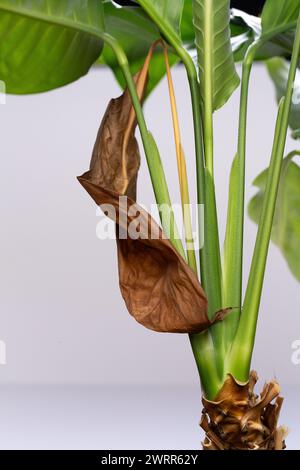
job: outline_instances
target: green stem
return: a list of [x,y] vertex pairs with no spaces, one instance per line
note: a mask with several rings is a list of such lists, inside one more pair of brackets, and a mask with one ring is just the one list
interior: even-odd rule
[[204,38],[206,38],[204,45],[204,72],[202,78],[204,86],[203,107],[204,134],[205,161],[207,170],[213,180],[214,171],[213,154],[214,156],[213,141],[213,67],[212,60],[213,54],[212,52],[213,48],[211,30],[212,32],[213,2],[207,2],[207,7],[205,8],[204,33]]
[[229,212],[227,218],[226,237],[224,253],[223,303],[223,307],[234,307],[235,310],[224,320],[226,331],[226,340],[227,348],[231,346],[234,337],[237,330],[240,316],[242,301],[243,256],[244,216],[245,173],[246,151],[246,139],[248,96],[250,76],[255,56],[260,47],[273,37],[287,30],[293,29],[297,24],[297,22],[292,22],[287,25],[280,26],[254,41],[248,49],[243,62],[240,99],[238,142],[238,146],[236,159],[231,170],[235,172],[236,180],[234,183],[234,196],[235,200],[232,205],[233,209],[229,216]]
[[226,239],[225,243],[224,258],[223,303],[223,307],[233,307],[234,310],[224,321],[226,332],[226,347],[230,347],[237,329],[240,315],[242,300],[243,255],[244,220],[245,178],[246,144],[247,115],[249,83],[251,71],[256,52],[260,45],[260,40],[256,40],[249,48],[243,61],[241,85],[239,119],[238,142],[238,146],[236,158],[232,170],[232,178],[237,178],[232,183],[234,187],[230,188],[234,193],[229,196],[234,199],[231,203],[232,210],[227,216]]
[[[157,26],[163,35],[176,52],[184,64],[187,73],[190,89],[192,105],[195,142],[197,185],[197,201],[199,206],[204,205],[205,213],[209,216],[211,212],[207,210],[206,200],[207,196],[205,187],[206,183],[203,144],[203,132],[201,111],[200,104],[201,102],[196,68],[191,57],[180,43],[173,29],[157,15],[154,6],[147,0],[138,0],[138,2]],[[219,347],[216,336],[221,337],[219,330],[223,328],[221,321],[218,325],[214,325],[212,332],[214,336],[214,344],[220,352],[217,357],[211,345],[210,333],[206,332],[202,334],[190,336],[193,351],[200,375],[202,386],[207,397],[214,398],[215,394],[212,390],[215,391],[219,386],[217,370],[221,371],[223,362],[221,358],[223,346]],[[221,299],[220,253],[219,246],[216,251],[216,246],[211,250],[207,250],[207,245],[212,235],[206,231],[204,247],[200,251],[200,265],[201,279],[203,286],[212,285],[213,280],[211,280],[212,273],[216,270],[209,267],[214,262],[215,256],[218,258],[217,265],[219,280],[215,290],[212,286],[211,291],[215,294],[219,290],[219,298]],[[211,308],[209,313],[212,315],[221,307],[221,301],[217,303],[220,307],[214,309],[212,294],[210,300],[208,296]],[[216,217],[211,225],[211,233],[218,233],[218,229]],[[215,207],[215,200],[214,197],[210,206]],[[212,216],[215,217],[217,210],[212,210]],[[199,230],[199,234],[201,234],[202,228],[200,225]],[[202,220],[199,216],[199,224]],[[208,384],[214,384],[211,388]],[[207,224],[205,220],[205,231]]]
[[[213,12],[212,2],[210,2],[205,10],[206,17],[204,22],[206,31],[204,35],[207,39],[204,49],[204,72],[202,78],[204,86],[204,93],[203,102],[199,99],[199,106],[202,112],[203,122],[203,130],[205,170],[205,204],[204,211],[205,215],[204,234],[204,244],[202,256],[203,269],[202,272],[202,283],[208,299],[209,311],[209,317],[213,316],[214,313],[222,308],[222,274],[217,213],[214,178],[214,168],[213,159],[214,155],[213,140],[213,77],[212,50],[213,46],[211,36]],[[215,349],[216,363],[219,375],[223,378],[223,369],[225,350],[224,323],[220,322],[211,328],[211,332]]]
[[[207,220],[214,215],[214,226],[217,227],[215,196],[208,193],[204,160],[204,148],[202,124],[201,109],[200,105],[201,101],[200,95],[199,84],[195,67],[193,62],[189,55],[185,51],[180,55],[186,69],[188,78],[191,96],[193,115],[194,133],[196,160],[197,188],[197,197],[198,207],[204,207],[204,216],[205,220],[204,229],[201,225],[202,220],[199,212],[199,233],[200,243],[204,237],[204,245],[200,250],[200,265],[201,281],[209,300],[209,315],[212,315],[221,308],[221,285],[220,262],[220,253],[213,248],[210,251],[210,246],[211,234],[208,227]],[[215,325],[210,329],[213,337],[213,344],[210,332],[190,336],[192,348],[199,372],[203,389],[207,398],[214,399],[222,384],[219,375],[222,376],[223,364],[222,355],[224,351],[223,335],[222,331],[223,327],[222,322]],[[209,281],[218,278],[216,290],[213,286],[214,283]],[[215,255],[217,259],[216,266],[218,267],[216,276],[214,265]],[[218,234],[218,227],[217,230],[217,247],[219,247]]]
[[[200,105],[201,101],[196,69],[192,60],[188,54],[184,49],[180,51],[180,55],[186,70],[190,88],[193,116],[196,163],[197,187],[197,198],[198,208],[204,207],[205,221],[207,217],[207,207],[206,202],[207,198],[206,187],[206,181],[204,159],[204,150],[202,124],[201,109]],[[218,391],[222,385],[218,373],[221,369],[222,360],[221,355],[222,347],[218,348],[219,354],[214,349],[213,345],[216,345],[215,337],[213,344],[210,332],[206,332],[196,335],[190,335],[191,345],[198,369],[203,390],[207,398],[214,399]],[[206,243],[209,238],[206,228],[206,223],[203,229],[202,222],[199,211],[199,243],[204,237],[204,246],[200,250],[200,267],[201,281],[205,291],[209,285],[210,273],[210,256]],[[221,327],[221,323],[211,328],[213,336],[216,336],[217,330]],[[210,306],[214,311],[208,313],[212,315],[221,307],[215,309],[211,301]],[[213,295],[210,295],[211,300]]]
[[205,204],[205,171],[203,145],[202,116],[201,118],[199,85],[196,68],[192,59],[188,53],[180,43],[176,34],[169,24],[163,21],[156,13],[155,9],[148,0],[138,0],[138,2],[145,11],[160,30],[164,37],[173,48],[182,61],[185,67],[189,83],[192,105],[195,144],[197,173],[197,196],[198,204]]
[[188,179],[186,165],[186,161],[181,140],[181,135],[174,86],[168,57],[168,51],[164,42],[162,42],[163,51],[167,75],[170,103],[173,125],[173,129],[175,146],[180,190],[181,201],[183,221],[185,236],[187,256],[187,260],[188,264],[198,277],[197,265],[195,253],[193,233],[190,208],[190,201]]
[[214,345],[211,336],[207,331],[196,335],[190,335],[190,340],[192,349],[200,376],[202,388],[207,399],[213,400],[223,385],[223,381],[219,375],[215,363],[215,356]]
[[300,15],[299,15],[288,80],[285,98],[282,99],[279,106],[271,159],[263,204],[262,213],[260,219],[251,267],[244,301],[242,313],[236,336],[234,340],[229,360],[229,370],[238,380],[247,380],[249,375],[251,359],[254,345],[257,321],[262,290],[269,244],[270,241],[279,183],[288,127],[289,116],[292,100],[293,88],[297,67],[298,59],[300,52]]
[[[205,201],[206,197],[205,192],[205,176],[204,153],[202,122],[200,104],[200,98],[199,85],[197,77],[197,73],[193,61],[184,49],[181,57],[186,70],[189,84],[192,106],[193,120],[194,136],[195,146],[196,164],[197,202],[199,211],[198,215],[199,229],[198,227],[199,235],[199,244],[201,245],[204,235],[204,229],[201,224],[200,209],[201,207],[205,207]],[[204,253],[200,246],[200,275],[202,282],[205,278],[205,268]]]
[[[206,173],[206,201],[204,211],[205,225],[204,229],[205,233],[204,237],[205,241],[203,250],[204,272],[204,276],[202,283],[208,299],[209,310],[208,314],[210,318],[218,311],[222,308],[221,271],[221,266],[217,217],[214,182],[208,170]],[[224,321],[215,324],[210,328],[215,350],[217,368],[220,377],[224,378],[224,360],[225,352]]]
[[[197,365],[203,390],[208,399],[214,399],[222,385],[222,381],[219,376],[222,362],[221,354],[216,353],[214,346],[216,342],[212,342],[211,332],[206,332],[196,335],[190,335],[190,339],[193,352]],[[204,207],[205,222],[207,218],[206,189],[203,144],[203,139],[199,84],[197,78],[195,67],[190,57],[184,57],[184,63],[187,73],[189,82],[193,113],[194,134],[196,159],[197,189],[197,197],[198,207]],[[210,255],[206,245],[208,235],[205,224],[204,230],[201,224],[201,218],[199,212],[199,233],[200,241],[204,238],[204,245],[200,250],[200,270],[202,283],[205,291],[210,284],[209,280],[210,276]],[[214,325],[211,329],[213,334],[216,334],[219,325]],[[212,299],[214,292],[207,297]],[[222,347],[217,349],[221,351]]]
[[[130,70],[127,58],[123,50],[115,38],[103,32],[102,37],[105,42],[111,46],[115,54],[127,84],[132,100],[145,152],[147,162],[156,200],[158,205],[162,224],[164,230],[169,237],[173,245],[181,255],[185,258],[185,254],[176,224],[173,211],[171,207],[171,202],[165,175],[159,153],[155,142],[152,136],[148,131],[140,102]],[[168,213],[160,209],[163,207],[168,207]]]

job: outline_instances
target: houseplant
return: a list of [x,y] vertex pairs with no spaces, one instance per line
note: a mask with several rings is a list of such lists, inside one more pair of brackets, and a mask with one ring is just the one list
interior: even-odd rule
[[[142,324],[157,331],[189,333],[202,384],[204,409],[201,426],[206,430],[204,449],[281,449],[284,445],[285,428],[277,428],[277,420],[282,400],[279,396],[279,385],[274,381],[266,385],[260,399],[253,392],[256,376],[250,369],[258,313],[270,236],[281,247],[295,276],[299,277],[296,244],[289,244],[287,238],[294,228],[282,207],[294,201],[289,182],[298,176],[298,168],[293,159],[297,150],[283,160],[285,143],[289,124],[295,137],[299,136],[299,105],[295,97],[300,45],[299,1],[266,0],[260,19],[236,10],[230,12],[230,2],[226,0],[162,1],[138,0],[118,9],[115,2],[95,0],[58,1],[0,0],[0,79],[4,81],[8,93],[30,93],[46,91],[67,84],[83,75],[95,63],[105,64],[111,68],[122,86],[127,88],[123,95],[110,103],[98,133],[90,169],[78,179],[96,202],[115,210],[109,215],[117,221],[120,286],[129,311]],[[242,298],[243,239],[247,109],[250,73],[254,60],[264,61],[275,84],[279,101],[270,166],[256,181],[260,191],[250,204],[250,215],[258,224],[258,233],[245,294]],[[229,191],[227,230],[222,260],[219,240],[214,179],[213,114],[228,100],[240,81],[235,69],[235,61],[242,61],[239,133],[236,156],[233,160]],[[155,141],[147,127],[142,108],[143,101],[166,72],[167,74],[174,129],[185,240],[181,241],[173,212],[162,162]],[[198,254],[192,241],[189,208],[189,192],[170,66],[179,62],[186,68],[190,90],[194,124],[198,203],[204,207],[204,244]],[[139,164],[139,153],[134,134],[136,120],[139,127],[156,199],[159,206],[163,231],[136,202],[135,186]],[[120,206],[119,196],[126,197],[126,207]]]

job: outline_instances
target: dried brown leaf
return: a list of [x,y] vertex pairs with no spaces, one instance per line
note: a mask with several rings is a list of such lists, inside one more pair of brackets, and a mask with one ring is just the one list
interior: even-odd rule
[[[127,90],[120,97],[110,102],[100,127],[94,149],[89,171],[78,178],[82,185],[98,205],[108,204],[114,206],[115,212],[107,215],[115,220],[117,227],[117,240],[120,288],[130,314],[140,323],[149,329],[161,332],[195,333],[205,330],[214,322],[222,319],[225,314],[219,311],[211,322],[207,315],[207,298],[196,276],[165,236],[161,229],[146,211],[135,203],[137,173],[139,168],[140,158],[137,142],[134,135],[136,125],[130,96]],[[145,88],[146,78],[145,69],[135,78],[139,95],[141,98]],[[120,196],[127,196],[126,205],[123,197],[120,206]],[[125,239],[124,234],[130,235]],[[154,233],[157,237],[149,236]]]

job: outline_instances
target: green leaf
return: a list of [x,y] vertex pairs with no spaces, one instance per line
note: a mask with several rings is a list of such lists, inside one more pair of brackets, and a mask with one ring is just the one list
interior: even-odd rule
[[166,30],[168,37],[169,35],[176,44],[181,44],[180,31],[180,27],[184,4],[184,0],[174,0],[170,1],[160,0],[137,0],[137,2],[147,13],[157,25],[159,25],[161,31]]
[[213,109],[215,110],[223,106],[228,99],[239,84],[239,78],[236,72],[230,40],[230,0],[193,0],[194,16],[194,22],[196,41],[196,46],[198,54],[198,62],[200,74],[200,84],[202,99],[208,100],[206,91],[209,90],[211,96]]
[[262,13],[262,31],[261,38],[270,38],[262,48],[262,54],[265,48],[269,53],[270,51],[269,57],[281,56],[288,57],[290,56],[293,48],[294,39],[295,35],[295,31],[300,9],[300,0],[267,0]]
[[260,37],[267,38],[256,53],[255,60],[264,60],[275,57],[291,57],[295,33],[296,22],[297,18],[293,8],[294,14],[287,18],[283,14],[278,16],[276,21],[271,25],[268,19],[269,14],[268,10],[273,7],[273,0],[271,1],[272,7],[267,1],[266,7],[265,26],[262,31],[261,19],[236,9],[231,10],[231,39],[234,56],[235,61],[242,61],[248,48],[254,40]]
[[92,64],[96,61],[101,52],[103,44],[101,37],[104,27],[102,2],[98,0],[41,0],[33,2],[32,0],[0,0],[0,79],[4,81],[8,93],[25,94],[45,91],[65,85],[77,79],[87,73]]
[[281,28],[287,31],[290,27],[294,27],[292,23],[296,23],[299,15],[300,4],[300,0],[267,0],[264,6],[262,14],[262,35],[272,34],[276,29]]
[[[242,61],[248,48],[254,40],[261,36],[262,32],[261,22],[261,18],[249,14],[241,10],[232,8],[230,16],[231,43],[235,62]],[[296,19],[292,24],[292,31],[286,31],[282,34],[276,34],[260,47],[254,59],[259,61],[279,56],[285,57],[289,57],[292,52],[295,31]],[[195,36],[192,23],[192,8],[190,0],[186,0],[183,12],[181,26],[181,35],[183,43],[192,56],[196,58],[196,53],[194,50],[194,44]],[[279,26],[282,28],[282,24]]]
[[[152,43],[161,36],[157,28],[141,8],[134,7],[118,8],[114,6],[111,2],[105,2],[104,6],[105,24],[106,32],[113,36],[121,45],[128,59],[131,73],[134,74],[141,69],[147,54]],[[157,47],[152,57],[149,69],[149,77],[147,89],[147,94],[149,94],[165,74],[165,67],[163,55],[161,47]],[[112,70],[117,80],[123,89],[126,85],[123,74],[119,66],[114,53],[108,45],[105,44],[99,63],[108,65]],[[173,53],[169,51],[169,57],[170,65],[175,64],[180,59]]]
[[181,29],[180,27],[181,38],[183,43],[188,49],[190,48],[194,48],[195,46],[194,41],[195,43],[195,33],[193,25],[193,8],[191,0],[185,0],[181,19]]
[[[151,3],[152,8],[154,9],[157,15],[165,20],[168,24],[176,33],[180,38],[180,26],[181,20],[184,4],[184,0],[174,0],[170,1],[160,0],[150,0],[152,1],[146,0],[148,1],[144,3]],[[138,2],[141,3],[143,2]]]
[[[298,281],[300,281],[300,194],[299,190],[300,186],[300,167],[291,159],[295,154],[300,156],[300,152],[294,152],[284,159],[284,161],[281,173],[280,184],[272,232],[272,240],[281,250],[286,260],[291,271]],[[260,217],[268,173],[268,169],[266,169],[256,178],[253,184],[260,190],[251,200],[248,209],[250,218],[257,224]]]
[[[267,61],[266,63],[269,74],[273,81],[276,89],[277,100],[280,101],[281,97],[284,96],[287,84],[289,68],[289,62],[283,59],[279,58],[275,58]],[[292,105],[290,112],[289,125],[292,131],[293,131],[292,136],[296,138],[300,138],[300,71],[298,70],[296,75],[294,87],[294,91]]]

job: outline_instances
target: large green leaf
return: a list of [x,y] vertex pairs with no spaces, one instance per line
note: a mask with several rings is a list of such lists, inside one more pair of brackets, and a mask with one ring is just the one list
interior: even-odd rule
[[102,2],[98,0],[0,0],[0,79],[5,82],[7,92],[17,94],[43,92],[70,83],[85,74],[100,55],[103,43],[100,37],[104,27]]
[[[285,158],[283,163],[279,191],[277,201],[272,233],[272,240],[281,250],[288,264],[291,271],[298,281],[300,281],[300,181],[300,167],[291,158],[296,154],[300,154],[300,152],[296,152]],[[248,210],[251,218],[254,222],[258,223],[260,217],[268,173],[268,170],[264,170],[255,180],[253,184],[260,190],[252,199],[249,204]]]
[[210,88],[213,109],[215,110],[221,107],[229,98],[239,83],[239,78],[236,72],[234,62],[230,38],[230,0],[193,0],[194,17],[194,21],[196,40],[196,45],[198,56],[198,62],[200,73],[200,85],[202,97],[204,99],[206,89]]
[[[125,52],[128,59],[131,72],[134,74],[141,68],[147,54],[152,43],[161,36],[158,29],[141,8],[134,7],[118,8],[110,2],[104,2],[105,26],[107,32],[118,40]],[[165,74],[165,65],[161,47],[157,47],[154,53],[150,64],[149,73],[149,79],[147,89],[148,95]],[[115,55],[109,46],[105,45],[99,62],[108,65],[112,70],[123,89],[126,85],[122,72],[119,66]],[[175,54],[170,52],[169,55],[170,65],[176,63],[179,59]]]
[[[283,95],[284,97],[287,84],[289,69],[289,62],[283,59],[279,58],[269,59],[266,63],[268,71],[275,85],[277,98],[279,102]],[[300,71],[298,71],[295,79],[293,99],[292,105],[290,113],[289,124],[293,132],[292,135],[296,138],[300,138]]]
[[167,1],[163,0],[136,0],[137,2],[149,16],[152,20],[159,28],[164,37],[168,39],[168,41],[172,44],[173,48],[175,44],[181,46],[180,27],[184,4],[184,0],[172,0],[172,2]]
[[267,0],[264,6],[262,14],[262,34],[265,35],[274,32],[277,28],[282,28],[286,30],[290,29],[298,19],[300,7],[300,0]]
[[[248,47],[257,39],[262,36],[261,18],[256,17],[239,10],[233,9],[231,12],[231,42],[235,61],[242,61],[244,58]],[[279,56],[291,56],[294,39],[294,31],[288,31],[283,34],[272,37],[262,45],[256,53],[255,60],[260,61]]]
[[242,60],[249,45],[256,39],[260,37],[266,39],[256,54],[255,60],[263,60],[275,57],[284,57],[289,58],[292,52],[296,23],[300,6],[300,0],[291,0],[286,1],[278,0],[268,0],[265,4],[262,16],[262,20],[239,10],[233,9],[231,15],[231,20],[232,44],[234,55],[236,61]]
[[[231,9],[230,20],[231,42],[235,62],[242,61],[248,48],[254,40],[261,36],[261,18],[249,14],[243,11],[235,9]],[[256,55],[255,60],[263,60],[277,56],[288,56],[291,54],[294,37],[294,32],[288,32],[283,35],[273,38],[263,45]],[[195,44],[195,33],[192,20],[193,15],[192,10],[192,2],[189,0],[185,0],[181,24],[181,36],[184,45],[194,59],[197,55]]]
[[187,49],[194,48],[195,46],[195,33],[193,23],[193,10],[192,1],[190,0],[185,0],[181,19],[181,26],[180,31],[183,44],[187,46]]
[[[268,40],[262,49],[271,47],[271,45],[275,46],[275,49],[270,57],[279,56],[279,55],[287,57],[290,55],[293,47],[295,31],[296,25],[300,10],[300,0],[267,0],[262,13],[262,31],[261,38],[270,38],[271,44]],[[278,47],[281,52],[279,54]]]
[[177,35],[180,36],[180,27],[182,12],[183,12],[184,0],[174,0],[170,1],[162,0],[148,0],[147,3],[150,3],[152,8],[155,10],[157,15],[165,20],[169,24],[171,28],[173,28]]

